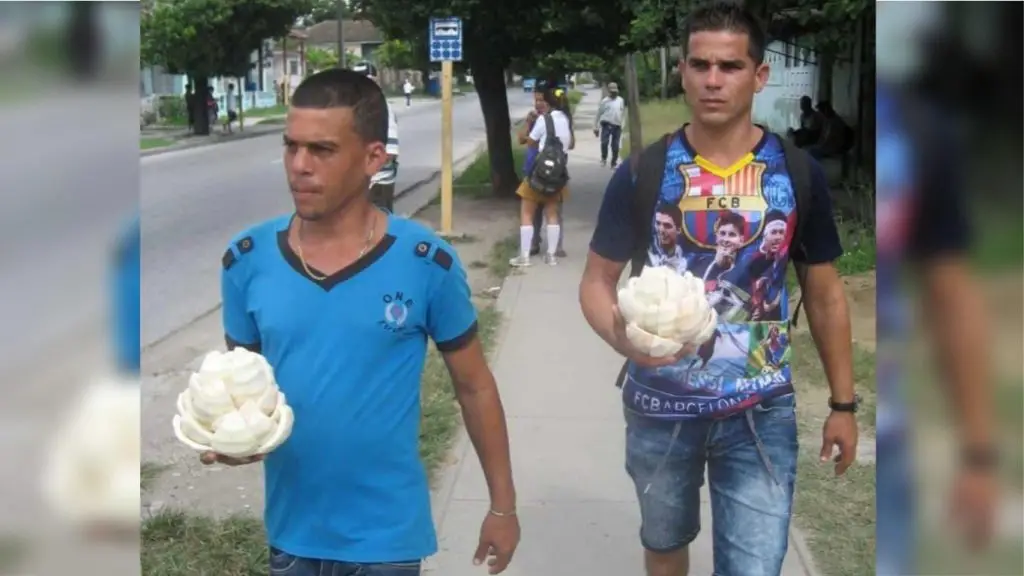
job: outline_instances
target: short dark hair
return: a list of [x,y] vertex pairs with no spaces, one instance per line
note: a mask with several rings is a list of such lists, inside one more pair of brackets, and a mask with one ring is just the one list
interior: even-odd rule
[[351,108],[353,115],[353,130],[366,142],[387,142],[389,118],[386,99],[380,87],[363,73],[345,69],[331,68],[314,74],[306,78],[296,89],[291,100],[291,106],[297,108],[329,109],[334,108]]
[[664,214],[670,217],[677,228],[682,228],[682,212],[678,205],[666,203],[661,203],[655,212]]
[[757,65],[763,64],[767,40],[767,35],[764,27],[757,18],[738,1],[716,0],[696,9],[688,15],[685,21],[682,37],[683,41],[682,50],[686,55],[690,37],[693,33],[727,31],[745,34],[749,37],[749,45],[748,54]]
[[772,208],[765,215],[764,220],[765,225],[774,221],[782,221],[788,223],[788,220],[786,216],[781,210]]
[[720,211],[714,225],[714,231],[717,233],[722,226],[731,225],[736,228],[745,237],[747,233],[746,228],[746,221],[744,217],[738,213],[730,211]]

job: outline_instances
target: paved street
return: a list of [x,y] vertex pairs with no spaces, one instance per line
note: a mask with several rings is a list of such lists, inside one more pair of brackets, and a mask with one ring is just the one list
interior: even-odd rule
[[[142,322],[142,344],[146,347],[219,305],[219,259],[230,237],[255,222],[289,211],[292,204],[285,187],[280,134],[274,134],[235,142],[150,156],[141,159],[140,202],[143,229]],[[399,192],[432,177],[440,168],[440,103],[417,103],[411,108],[397,107],[401,145],[398,187]],[[454,155],[456,160],[472,152],[486,137],[477,95],[471,94],[454,99]],[[509,91],[510,115],[518,119],[531,107],[531,95],[518,90]]]
[[0,108],[0,128],[6,138],[0,156],[0,244],[0,310],[5,321],[0,329],[0,366],[7,370],[34,360],[30,357],[45,348],[92,340],[80,332],[86,326],[91,332],[105,327],[100,320],[108,298],[104,276],[111,242],[117,229],[123,226],[137,200],[138,171],[128,161],[138,153],[137,123],[122,111],[138,105],[138,100],[91,86],[74,91],[48,93],[33,101],[21,102]]

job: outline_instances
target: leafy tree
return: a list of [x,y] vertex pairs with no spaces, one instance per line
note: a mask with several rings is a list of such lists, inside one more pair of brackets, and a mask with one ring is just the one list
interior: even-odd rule
[[552,53],[524,59],[516,59],[511,62],[510,67],[514,72],[528,77],[545,78],[554,78],[575,72],[586,71],[598,69],[606,65],[606,61],[600,55],[559,50]]
[[[207,86],[210,78],[219,76],[242,77],[252,68],[252,55],[265,39],[285,36],[300,16],[311,11],[312,0],[155,0],[143,6],[140,21],[141,61],[151,65],[160,65],[171,73],[188,75],[197,89]],[[196,98],[193,112],[196,119],[205,118],[206,108],[202,98]],[[198,134],[208,134],[208,124],[197,120],[195,128]]]
[[867,0],[746,0],[746,6],[768,24],[769,35],[776,40],[790,40],[797,37],[819,52],[833,55],[846,53],[852,46],[856,39],[855,32],[858,18],[874,3]]
[[337,19],[339,2],[342,4],[343,18],[348,19],[352,13],[347,3],[342,0],[311,0],[310,12],[300,17],[300,24],[307,27],[322,22]]
[[374,53],[377,64],[382,67],[397,69],[409,69],[417,67],[416,56],[410,43],[402,40],[393,39],[388,41],[377,47]]
[[338,64],[338,59],[337,54],[333,51],[314,47],[306,48],[305,55],[308,73],[312,73],[334,67]]

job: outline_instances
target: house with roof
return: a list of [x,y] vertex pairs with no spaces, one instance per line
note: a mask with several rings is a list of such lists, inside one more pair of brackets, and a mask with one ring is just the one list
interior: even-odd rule
[[[342,36],[345,52],[362,60],[373,60],[373,52],[386,41],[383,35],[371,22],[365,20],[342,20]],[[338,42],[338,27],[337,20],[327,20],[311,26],[305,29],[306,39],[306,46],[326,50],[336,54]]]
[[[310,71],[307,65],[305,56],[307,49],[314,48],[336,53],[338,40],[338,20],[328,20],[305,28],[297,27],[292,29],[286,37],[265,40],[261,49],[252,53],[252,68],[245,78],[210,78],[215,98],[222,99],[228,84],[233,83],[242,90],[244,108],[265,108],[284,101],[279,89],[282,83],[294,90]],[[158,66],[142,65],[140,72],[140,97],[143,110],[152,110],[161,96],[182,95],[188,80],[182,75],[169,74]],[[374,51],[385,42],[382,33],[367,20],[343,20],[342,36],[345,49],[350,59],[372,60]]]

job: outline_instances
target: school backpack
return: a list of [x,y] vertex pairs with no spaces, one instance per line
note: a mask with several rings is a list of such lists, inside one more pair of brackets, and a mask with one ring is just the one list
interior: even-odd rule
[[543,115],[546,128],[546,136],[543,148],[538,151],[528,178],[528,183],[533,190],[545,196],[553,196],[559,193],[568,184],[569,178],[567,167],[568,155],[562,142],[556,135],[554,123],[549,112]]
[[[633,214],[635,219],[633,244],[636,248],[630,262],[630,275],[634,277],[640,274],[647,261],[650,240],[651,224],[662,185],[668,146],[677,132],[667,134],[643,150],[636,159],[631,160],[631,167],[634,178]],[[791,255],[801,240],[807,212],[811,201],[811,162],[809,154],[782,136],[776,135],[782,145],[788,174],[793,188],[797,214],[796,225],[789,249]],[[803,300],[803,287],[806,274],[806,266],[791,259],[801,290],[800,297],[791,315],[790,324],[796,327]],[[628,360],[623,366],[616,381],[618,387],[622,387],[628,368]]]

